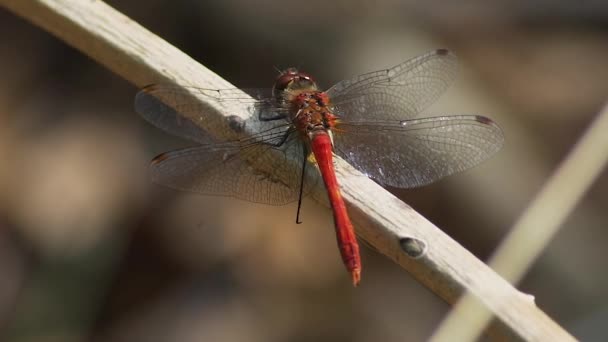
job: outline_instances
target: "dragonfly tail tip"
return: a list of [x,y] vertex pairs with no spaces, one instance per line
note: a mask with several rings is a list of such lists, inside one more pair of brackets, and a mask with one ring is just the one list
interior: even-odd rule
[[361,270],[359,269],[354,269],[351,271],[352,283],[353,281],[353,286],[356,287],[359,285],[361,278]]

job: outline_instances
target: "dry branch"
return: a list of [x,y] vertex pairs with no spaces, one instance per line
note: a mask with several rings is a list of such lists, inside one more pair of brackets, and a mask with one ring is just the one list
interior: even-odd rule
[[[608,107],[607,103],[592,124],[543,187],[534,200],[516,223],[490,260],[491,266],[512,282],[518,282],[536,259],[600,174],[608,162]],[[459,300],[451,313],[444,321],[433,337],[433,341],[452,341],[457,334],[459,341],[475,339],[491,318],[490,312],[479,306],[476,300],[468,294]],[[469,322],[470,329],[461,329],[462,323]]]
[[[338,160],[337,170],[345,199],[359,235],[378,250],[407,270],[419,281],[449,303],[454,303],[465,290],[470,292],[498,318],[491,327],[491,335],[502,339],[515,337],[526,340],[549,341],[575,340],[536,306],[529,296],[522,294],[464,248],[410,207],[364,176],[353,176],[357,173],[348,164]],[[137,86],[160,82],[172,82],[210,88],[229,88],[230,84],[166,42],[101,1],[81,0],[0,0],[1,4],[73,46]],[[213,108],[218,122],[225,116],[247,113],[236,113],[234,108]]]

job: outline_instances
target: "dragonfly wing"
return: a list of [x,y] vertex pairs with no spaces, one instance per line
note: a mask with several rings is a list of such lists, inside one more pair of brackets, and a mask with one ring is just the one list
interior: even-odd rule
[[327,91],[330,98],[336,114],[349,121],[377,121],[391,120],[400,121],[414,118],[443,93],[455,79],[457,71],[457,58],[447,50],[439,49],[409,60],[389,69],[364,74],[339,82]]
[[388,122],[382,123],[374,122],[346,123],[340,124],[335,137],[335,152],[365,174],[383,184],[401,188],[411,188],[425,185],[457,172],[470,168],[484,160],[499,150],[503,144],[504,138],[501,129],[490,119],[479,116],[445,116],[431,118],[415,119],[402,122]]
[[198,101],[196,97],[202,97],[208,102],[223,104],[239,104],[255,118],[278,118],[285,117],[286,110],[275,103],[271,96],[271,89],[228,89],[220,90],[178,86],[166,84],[156,84],[145,87],[139,91],[135,98],[135,111],[153,125],[173,135],[204,144],[211,143],[213,140],[205,130],[206,125],[210,124],[207,115],[211,108],[202,101]]
[[[297,200],[300,188],[301,172],[301,162],[305,161],[304,152],[304,145],[292,134],[281,147],[276,147],[269,144],[259,143],[247,143],[239,142],[193,147],[161,154],[152,161],[150,168],[151,176],[154,182],[176,189],[211,195],[229,196],[253,202],[275,205],[282,205]],[[311,188],[311,182],[305,182],[305,192]]]

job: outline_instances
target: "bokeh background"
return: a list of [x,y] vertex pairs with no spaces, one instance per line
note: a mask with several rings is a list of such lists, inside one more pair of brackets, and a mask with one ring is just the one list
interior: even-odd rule
[[[44,31],[0,8],[0,289],[0,339],[10,341],[416,341],[428,338],[450,307],[390,261],[367,248],[363,250],[364,276],[360,288],[353,289],[339,259],[329,210],[309,201],[304,202],[303,225],[294,225],[295,206],[268,207],[222,198],[212,198],[173,191],[150,184],[146,164],[156,154],[188,144],[147,125],[131,108],[136,88]],[[506,146],[499,154],[477,168],[417,190],[389,189],[482,259],[486,259],[597,113],[608,94],[608,4],[602,1],[511,1],[421,2],[309,1],[303,2],[231,0],[225,1],[114,0],[109,3],[239,87],[270,87],[279,67],[297,66],[313,75],[325,87],[355,74],[388,67],[436,48],[449,48],[461,58],[462,70],[457,83],[427,112],[482,114],[497,120],[506,134]],[[608,334],[608,274],[605,263],[608,243],[608,178],[604,172],[519,287],[536,298],[539,307],[576,336],[587,341],[604,340]]]

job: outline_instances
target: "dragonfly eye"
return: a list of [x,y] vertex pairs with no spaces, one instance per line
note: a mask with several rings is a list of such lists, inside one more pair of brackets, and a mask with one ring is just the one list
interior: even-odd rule
[[306,73],[298,71],[296,68],[288,68],[281,73],[277,78],[274,85],[273,90],[273,95],[278,98],[282,98],[285,91],[289,91],[295,89],[301,89],[312,88],[316,89],[316,85],[312,77]]

